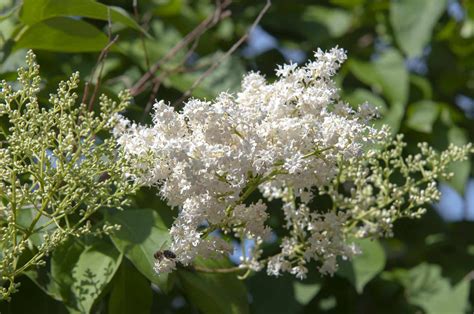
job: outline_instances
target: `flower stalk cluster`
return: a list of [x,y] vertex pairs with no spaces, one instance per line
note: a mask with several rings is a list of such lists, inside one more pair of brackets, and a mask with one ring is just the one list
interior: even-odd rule
[[8,299],[17,288],[15,278],[30,267],[43,265],[45,256],[71,236],[78,237],[91,233],[109,232],[117,227],[105,224],[92,225],[90,219],[101,207],[122,207],[127,200],[123,196],[135,191],[136,185],[124,179],[128,168],[124,159],[117,152],[114,138],[101,138],[111,127],[111,117],[128,105],[130,97],[126,92],[120,94],[118,103],[104,96],[100,98],[101,114],[97,115],[88,111],[84,103],[76,107],[77,94],[73,91],[78,88],[79,78],[78,73],[73,74],[69,80],[60,83],[56,94],[50,95],[49,105],[41,105],[38,100],[41,80],[34,54],[30,51],[26,56],[27,68],[18,69],[18,83],[12,86],[5,81],[0,82],[0,116],[2,120],[0,155],[0,279],[3,286],[0,290],[0,299]]
[[[241,91],[236,94],[222,93],[213,101],[190,99],[179,113],[162,101],[154,104],[153,126],[140,126],[118,115],[114,133],[126,157],[136,170],[129,175],[140,184],[157,187],[159,193],[170,205],[179,209],[179,213],[170,231],[172,239],[170,249],[177,258],[156,260],[155,272],[170,272],[179,265],[191,265],[196,257],[230,253],[233,247],[219,234],[228,234],[241,241],[252,239],[256,244],[249,256],[244,256],[237,270],[261,270],[264,266],[271,275],[289,272],[302,279],[306,276],[308,262],[316,261],[322,274],[332,274],[337,271],[337,258],[350,258],[360,251],[349,239],[356,237],[374,237],[390,235],[393,223],[399,217],[417,217],[423,213],[421,206],[438,198],[435,179],[450,176],[445,171],[447,163],[465,159],[472,147],[453,147],[440,155],[424,144],[420,145],[421,153],[414,156],[402,157],[403,143],[399,136],[393,143],[387,127],[378,130],[370,124],[378,112],[366,103],[354,109],[340,99],[333,77],[346,57],[344,50],[335,48],[328,52],[316,51],[314,60],[299,68],[296,64],[287,64],[277,68],[278,80],[270,84],[259,73],[251,73],[244,77]],[[279,254],[263,258],[262,244],[270,238],[272,231],[267,222],[269,215],[266,201],[281,200],[284,217],[282,224],[288,233],[281,241]],[[329,196],[333,207],[329,210],[318,209],[317,198],[323,195]],[[262,198],[257,202],[250,202],[249,197],[259,191]],[[402,178],[399,182],[394,179],[397,174]]]

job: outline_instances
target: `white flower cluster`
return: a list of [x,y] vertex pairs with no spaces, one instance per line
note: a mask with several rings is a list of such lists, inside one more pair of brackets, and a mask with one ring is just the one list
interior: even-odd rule
[[[236,237],[241,240],[252,239],[257,245],[251,258],[244,259],[240,267],[255,270],[267,266],[268,273],[277,275],[286,270],[303,279],[307,271],[306,264],[313,260],[319,263],[321,272],[331,274],[337,270],[337,257],[349,258],[358,252],[356,247],[347,240],[345,229],[352,215],[335,209],[326,213],[311,211],[307,205],[314,197],[332,183],[342,166],[360,157],[368,143],[384,141],[388,136],[387,129],[377,130],[368,124],[375,113],[367,103],[355,110],[340,100],[333,77],[346,57],[344,50],[335,48],[327,52],[315,51],[315,59],[300,67],[294,64],[280,66],[276,72],[279,79],[270,84],[259,73],[251,73],[243,78],[241,91],[235,95],[223,92],[213,101],[190,99],[179,113],[162,101],[154,105],[153,126],[139,126],[119,116],[115,135],[127,158],[137,170],[130,176],[143,184],[158,187],[161,196],[167,200],[170,206],[179,207],[179,213],[171,230],[172,243],[170,249],[176,258],[158,260],[155,269],[158,273],[172,271],[178,263],[189,266],[196,256],[230,252],[231,247],[223,238],[215,235],[216,230]],[[250,203],[248,199],[258,189],[266,200],[279,199],[283,202],[283,209],[288,236],[283,239],[280,253],[270,258],[260,259],[263,251],[259,248],[272,232],[265,222],[269,216],[265,202]]]
[[[289,191],[304,204],[310,201],[315,187],[328,184],[338,171],[337,160],[341,154],[345,159],[359,155],[363,146],[372,139],[383,137],[387,134],[368,126],[367,121],[373,113],[364,106],[357,112],[339,100],[338,91],[332,78],[346,57],[344,50],[336,48],[326,52],[319,50],[315,53],[315,60],[302,67],[291,64],[278,67],[279,80],[269,85],[259,73],[251,73],[243,79],[241,92],[236,95],[222,93],[212,102],[194,99],[187,102],[180,113],[161,101],[154,105],[153,127],[138,126],[120,117],[115,132],[119,143],[138,171],[133,177],[144,184],[158,186],[161,194],[171,205],[180,207],[180,213],[171,230],[172,242],[170,250],[175,253],[177,259],[163,259],[155,265],[158,272],[168,271],[174,268],[177,261],[187,266],[197,256],[217,252],[227,252],[232,248],[219,237],[209,236],[210,232],[218,229],[227,233],[231,232],[240,238],[250,238],[260,243],[268,237],[271,229],[264,224],[268,216],[265,203],[248,204],[244,201],[258,187],[266,199],[285,198]],[[308,233],[311,245],[304,253],[307,259],[323,260],[323,272],[334,272],[335,257],[339,255],[351,255],[353,251],[351,245],[346,245],[340,231],[344,216],[332,214],[324,215],[310,213],[306,206],[295,208],[290,201],[284,207],[287,227],[294,233]],[[295,254],[296,240],[292,237],[285,240],[282,246],[284,254],[271,261],[270,273],[277,274],[286,264],[278,261]]]

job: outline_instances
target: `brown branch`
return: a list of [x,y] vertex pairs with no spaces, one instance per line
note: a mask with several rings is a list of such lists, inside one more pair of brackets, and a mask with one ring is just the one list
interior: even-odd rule
[[95,98],[100,85],[104,64],[104,60],[105,60],[112,45],[118,40],[119,36],[117,34],[112,40],[112,25],[110,13],[110,8],[108,11],[108,38],[109,40],[107,44],[101,51],[94,67],[90,76],[89,81],[85,83],[83,94],[82,102],[80,103],[85,103],[88,95],[88,91],[96,72],[100,64],[99,74],[96,81],[92,95],[89,101],[88,110],[92,111]]
[[[145,61],[147,68],[150,68],[150,62],[147,48],[143,32],[139,32],[140,36],[140,40],[144,51]],[[141,26],[140,23],[140,19],[138,9],[138,0],[133,0],[133,10],[135,19],[137,23]]]
[[142,122],[144,121],[146,116],[147,116],[151,109],[156,96],[161,85],[162,80],[160,79],[155,82],[154,83],[152,87],[152,91],[149,98],[146,106],[142,115]]
[[186,73],[195,72],[208,67],[212,65],[212,62],[207,62],[208,61],[204,62],[200,63],[202,64],[191,66],[185,67],[181,67],[176,70],[175,73]]
[[[93,92],[89,102],[88,110],[90,111],[92,110],[94,101],[98,90],[100,85],[102,73],[104,65],[104,61],[108,54],[109,50],[118,39],[120,35],[116,35],[102,50],[100,54],[97,62],[94,68],[89,81],[86,85],[85,88],[89,88],[88,87],[91,83],[96,71],[100,63],[100,68],[99,72]],[[84,91],[83,102],[83,104],[87,96],[87,90]]]
[[251,26],[241,38],[223,55],[214,63],[200,76],[194,81],[192,85],[178,100],[174,102],[172,106],[175,106],[179,104],[188,97],[189,97],[196,87],[206,78],[227,58],[248,38],[250,34],[255,28],[261,20],[271,5],[271,1],[267,0],[266,5],[262,9],[255,20]]
[[177,66],[172,69],[168,71],[164,71],[160,76],[152,80],[153,84],[152,91],[149,98],[146,106],[142,116],[142,123],[150,111],[153,103],[160,87],[163,80],[169,75],[177,72],[181,69],[183,64],[189,59],[197,47],[199,42],[200,37],[197,37],[194,41],[193,45],[188,51],[185,56],[182,60]]
[[203,21],[195,28],[189,33],[179,42],[162,58],[157,62],[151,66],[148,70],[137,82],[131,89],[132,96],[136,96],[145,90],[147,82],[154,76],[156,71],[161,68],[164,63],[175,56],[179,51],[202,35],[207,30],[215,25],[220,21],[230,16],[230,11],[224,10],[229,6],[231,2],[230,0],[224,0],[223,2],[219,2],[214,12]]

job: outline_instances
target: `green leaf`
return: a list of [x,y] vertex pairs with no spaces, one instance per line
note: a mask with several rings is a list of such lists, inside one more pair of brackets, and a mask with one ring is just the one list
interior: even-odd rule
[[[169,28],[168,24],[158,19],[152,19],[150,23],[150,31],[154,34],[155,38],[145,38],[143,40],[136,36],[133,38],[127,38],[127,40],[121,40],[117,42],[117,46],[119,47],[121,52],[131,60],[133,64],[138,66],[144,71],[148,70],[146,55],[148,55],[149,60],[158,60],[164,57],[182,38],[181,32],[173,28]],[[180,61],[185,57],[185,50],[177,52],[174,58],[163,64],[164,69],[171,69],[177,66]],[[131,67],[128,71],[130,72],[137,69],[137,67]],[[146,53],[143,48],[143,41],[147,49]],[[130,79],[134,80],[133,75]],[[160,39],[161,40],[156,40],[155,37]],[[125,75],[129,77],[130,73]],[[141,75],[140,71],[138,75]],[[140,77],[138,76],[136,80]]]
[[[269,276],[264,272],[260,272],[252,276],[248,281],[249,291],[252,295],[251,312],[257,314],[263,314],[270,313],[275,314],[298,313],[317,295],[321,288],[321,284],[319,281],[319,277],[300,280],[289,274],[285,274],[278,277]],[[271,291],[271,297],[269,297],[269,291]]]
[[413,74],[410,74],[410,83],[415,87],[421,92],[421,97],[424,99],[432,99],[433,95],[433,91],[432,88],[431,83],[427,78]]
[[20,9],[21,5],[19,4],[16,5],[8,9],[7,10],[7,11],[2,14],[0,14],[0,22],[1,22],[10,18]]
[[[452,163],[448,166],[448,171],[454,173],[453,178],[447,183],[451,186],[461,195],[464,195],[467,182],[470,174],[471,164],[469,160]],[[461,145],[465,145],[469,142],[468,137],[465,130],[460,128],[456,126],[452,126],[454,127],[449,128],[447,137],[450,143],[461,146]]]
[[345,96],[345,98],[352,106],[356,107],[363,103],[367,102],[371,105],[377,108],[383,116],[387,111],[387,106],[384,100],[380,97],[370,91],[366,89],[361,88],[357,88],[351,93]]
[[75,266],[80,256],[84,249],[84,247],[76,241],[71,239],[54,250],[52,255],[51,264],[51,274],[52,282],[56,287],[51,287],[57,291],[64,303],[71,308],[78,308],[77,301],[74,296],[72,288],[75,282],[72,273]]
[[430,42],[434,26],[445,10],[447,4],[447,0],[392,0],[390,8],[390,21],[398,44],[408,57],[412,57],[421,56],[424,47]]
[[330,0],[329,2],[332,4],[339,6],[346,7],[352,9],[356,8],[359,6],[363,5],[366,0]]
[[45,267],[40,267],[34,268],[28,270],[23,273],[36,284],[41,290],[52,298],[58,301],[62,301],[62,299],[59,288],[58,284],[54,281],[51,275]]
[[89,313],[92,307],[102,294],[104,289],[113,277],[121,262],[122,256],[115,248],[112,244],[104,241],[98,241],[87,247],[82,247],[75,243],[68,245],[60,251],[56,250],[52,262],[51,271],[55,282],[59,285],[63,299],[70,310]]
[[361,249],[362,253],[356,256],[350,261],[343,261],[337,273],[338,275],[347,279],[351,282],[356,289],[358,293],[362,293],[366,284],[384,269],[386,261],[384,250],[380,243],[376,240],[364,239],[355,239],[354,241],[357,246]]
[[389,273],[385,273],[384,276],[387,279],[399,282],[405,289],[405,295],[409,302],[413,304],[421,307],[425,310],[427,314],[462,313],[466,313],[469,302],[469,281],[465,280],[460,281],[456,286],[451,286],[449,280],[441,276],[441,266],[423,263],[407,271],[402,269],[397,269]]
[[95,302],[99,297],[106,286],[110,282],[118,268],[122,259],[122,255],[116,250],[114,246],[106,242],[102,241],[94,244],[93,246],[87,247],[85,251],[81,254],[77,263],[73,270],[73,277],[75,281],[73,288],[75,295],[78,297],[81,310],[89,312]]
[[[447,298],[448,299],[448,304],[444,304],[439,306],[436,310],[437,312],[439,309],[439,313],[443,312],[443,308],[447,310],[452,307],[453,308],[459,306],[460,313],[465,313],[466,309],[469,308],[469,297],[470,287],[471,285],[469,280],[463,279],[463,280],[456,285],[457,286],[452,287],[451,292]],[[458,305],[453,305],[449,304],[450,302]]]
[[[279,39],[291,39],[295,40],[295,46],[299,49],[306,46],[303,50],[310,49],[314,49],[314,43],[322,44],[329,41],[332,42],[336,38],[342,37],[349,32],[354,25],[356,15],[352,11],[339,8],[334,6],[322,5],[312,5],[315,3],[322,3],[315,1],[304,3],[300,1],[279,1],[266,16],[265,23],[265,29],[270,28],[273,34],[278,34]],[[307,41],[311,42],[309,47]]]
[[[237,91],[240,86],[241,80],[245,72],[245,70],[239,58],[235,57],[228,57],[208,76],[200,84],[193,92],[193,96],[199,98],[213,98],[221,92],[226,91],[232,92]],[[188,90],[198,78],[201,75],[208,69],[205,66],[203,70],[187,74],[173,75],[169,78],[169,82],[172,86],[180,91],[184,92]],[[217,53],[203,58],[196,64],[196,67],[207,64],[212,63],[212,60],[218,60],[222,55],[221,53]]]
[[[27,51],[28,50],[24,49],[22,50],[18,50],[13,53],[9,54],[6,58],[1,61],[0,66],[0,72],[2,73],[9,72],[16,73],[16,69],[24,65],[24,61],[26,56]],[[9,80],[16,80],[16,74],[14,77]]]
[[[51,234],[57,227],[53,224],[48,224],[51,220],[42,214],[36,222],[35,227],[36,228],[44,227],[41,231],[33,233],[29,238],[34,245],[38,248],[44,241],[44,234]],[[18,212],[17,222],[22,228],[28,229],[33,221],[36,217],[39,211],[35,209],[33,205],[29,204],[28,207],[21,208]]]
[[[249,313],[247,290],[241,280],[237,279],[236,274],[231,273],[227,274],[203,273],[185,270],[178,270],[178,276],[185,293],[193,304],[203,313],[208,314],[214,314],[229,313],[242,314]],[[204,261],[196,261],[197,264],[210,268],[222,268],[229,267],[231,263],[221,260],[208,260]]]
[[108,21],[109,20],[123,24],[137,30],[141,30],[140,26],[130,17],[126,11],[120,8],[111,6],[107,6],[101,3],[90,0],[24,0],[20,18],[22,22],[28,25],[33,25],[41,21],[54,17],[85,17],[95,19]]
[[370,86],[377,92],[384,95],[390,104],[390,108],[385,116],[380,123],[388,124],[392,129],[392,133],[396,133],[398,130],[405,111],[405,107],[407,103],[409,90],[409,76],[402,57],[399,52],[393,49],[388,49],[373,62],[365,62],[354,60],[349,61],[349,67],[353,74],[361,81]]
[[402,103],[406,103],[408,98],[408,87],[409,80],[408,73],[405,67],[404,60],[397,50],[391,49],[386,49],[374,62],[366,62],[358,61],[354,59],[349,61],[349,66],[352,72],[357,78],[377,91],[384,94],[391,104],[398,102]]
[[166,290],[168,275],[164,274],[157,275],[153,269],[154,263],[154,253],[158,250],[162,249],[166,243],[169,243],[170,239],[168,229],[159,215],[154,210],[148,209],[138,209],[136,210],[128,210],[116,212],[115,214],[107,214],[106,218],[109,223],[121,225],[121,229],[113,234],[111,238],[117,249],[125,255],[144,276],[161,288]]
[[311,5],[313,6],[307,6],[304,11],[301,18],[303,22],[316,22],[322,24],[327,29],[330,36],[333,37],[339,37],[345,34],[350,28],[352,24],[352,15],[349,11],[338,9],[332,7],[330,8],[323,6]]
[[[458,125],[463,125],[465,117],[450,105],[445,103],[439,103],[441,110],[439,118],[436,121],[434,125],[430,143],[433,147],[439,151],[446,150],[451,143],[460,146],[467,144],[469,141],[469,135],[465,129],[459,127]],[[454,172],[454,177],[445,183],[453,187],[460,195],[464,195],[466,184],[470,174],[471,164],[469,160],[450,163],[447,168],[447,172]]]
[[156,6],[153,12],[156,15],[165,17],[174,16],[180,14],[183,6],[183,0],[177,0],[157,1],[155,0]]
[[34,283],[25,276],[20,276],[18,279],[18,283],[20,284],[19,291],[13,295],[10,302],[0,302],[0,313],[5,314],[17,314],[28,313],[37,314],[67,314],[68,312],[64,304],[53,299],[42,293]]
[[92,52],[102,50],[108,43],[108,39],[106,35],[90,24],[80,20],[62,17],[56,17],[35,24],[27,28],[19,37],[15,45],[15,49],[26,48],[65,52]]
[[[12,39],[15,35],[17,31],[23,27],[23,25],[20,25],[17,12],[18,13],[21,7],[21,3],[19,1],[16,6],[12,7],[6,11],[3,10],[7,8],[1,8],[0,4],[0,12],[4,11],[4,15],[0,15],[0,64],[7,58],[11,51]],[[13,3],[10,4],[13,5]]]
[[321,284],[317,283],[306,283],[302,281],[295,281],[297,280],[293,281],[293,286],[295,299],[303,306],[307,304],[317,295],[321,288]]
[[[276,314],[297,313],[302,310],[302,306],[295,298],[293,285],[294,279],[290,275],[286,274],[280,277],[268,276],[265,272],[260,272],[252,276],[248,281],[249,289],[252,296],[251,312],[257,314],[264,314],[269,313]],[[271,290],[271,299],[268,294]],[[278,287],[278,290],[273,288]]]
[[424,100],[417,102],[410,105],[407,111],[407,118],[406,125],[412,129],[421,132],[427,133],[431,133],[433,129],[433,125],[439,116],[441,108],[439,104],[429,100]]
[[131,263],[126,260],[124,260],[116,276],[110,296],[108,306],[108,310],[110,314],[146,314],[150,313],[152,304],[152,292],[149,281],[140,273],[136,269]]

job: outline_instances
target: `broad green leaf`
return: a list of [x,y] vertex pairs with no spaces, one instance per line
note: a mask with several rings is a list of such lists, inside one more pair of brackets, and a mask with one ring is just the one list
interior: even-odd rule
[[[41,216],[37,219],[34,229],[38,228],[43,227],[41,231],[33,233],[29,238],[36,247],[38,247],[43,243],[44,239],[44,235],[47,233],[51,234],[56,227],[55,224],[47,224],[52,221],[44,215],[39,215]],[[21,208],[18,212],[17,223],[22,227],[26,229],[30,227],[32,222],[36,219],[38,212],[33,205],[28,205],[27,207]]]
[[0,22],[1,22],[10,18],[20,9],[21,5],[19,4],[18,4],[7,10],[7,11],[0,15]]
[[370,91],[366,89],[361,88],[357,88],[351,93],[344,97],[352,106],[356,107],[366,102],[375,107],[379,110],[380,114],[384,115],[387,111],[387,106],[384,100],[380,97]]
[[12,295],[12,298],[10,302],[5,302],[7,301],[0,302],[0,313],[5,314],[58,314],[69,314],[64,304],[47,296],[30,280],[24,276],[20,276],[17,281],[20,284],[19,291]]
[[[430,143],[438,150],[441,151],[447,149],[451,143],[460,146],[467,144],[469,141],[469,136],[465,129],[459,127],[458,124],[462,123],[464,117],[461,115],[449,105],[444,103],[439,103],[441,108],[440,118],[436,122],[434,126]],[[464,195],[466,184],[470,174],[471,164],[469,160],[459,161],[449,164],[447,170],[454,173],[454,177],[446,183],[454,188],[460,195]]]
[[406,125],[412,129],[421,132],[427,133],[431,133],[433,129],[433,126],[440,113],[440,108],[439,104],[432,101],[427,100],[423,100],[412,104],[408,107],[407,114],[407,118]]
[[101,51],[108,43],[108,39],[106,35],[90,24],[80,20],[62,17],[56,17],[35,24],[27,28],[19,37],[15,45],[15,49],[25,48],[64,52],[88,52]]
[[447,0],[392,0],[390,8],[390,21],[398,44],[408,57],[415,57],[421,55],[424,47],[430,42],[434,26],[442,14],[445,10],[447,4]]
[[121,225],[121,229],[113,234],[111,238],[117,249],[125,255],[144,276],[161,288],[166,290],[168,274],[163,274],[157,275],[153,269],[154,263],[154,253],[158,250],[162,249],[170,240],[168,229],[159,215],[154,210],[148,209],[138,209],[136,210],[128,210],[117,212],[113,214],[107,214],[106,218],[109,223]]
[[383,94],[390,104],[390,108],[381,122],[389,125],[392,129],[392,133],[396,133],[400,127],[400,123],[403,117],[408,98],[409,86],[409,77],[402,57],[395,49],[389,49],[382,53],[374,62],[364,62],[353,60],[349,61],[349,67],[353,74],[361,81],[370,86],[378,93]]
[[[471,164],[469,160],[452,163],[448,166],[448,171],[455,173],[453,177],[448,183],[452,187],[457,190],[456,191],[462,195],[464,195],[467,181],[469,179]],[[449,142],[460,146],[465,145],[469,142],[468,137],[465,130],[455,126],[448,129],[448,138]]]
[[[204,314],[216,314],[227,313],[244,314],[249,312],[247,291],[242,281],[237,278],[236,274],[232,273],[227,274],[205,273],[194,271],[190,271],[182,269],[178,271],[178,276],[185,293],[193,304]],[[223,268],[231,266],[228,262],[220,260],[208,260],[204,261],[197,261],[198,264],[210,268]]]
[[468,306],[469,294],[469,281],[463,280],[453,287],[447,278],[442,277],[441,270],[441,266],[423,263],[409,270],[397,269],[384,274],[384,278],[398,282],[404,287],[407,300],[411,303],[424,309],[427,314],[465,313]]
[[[23,50],[18,50],[13,53],[9,54],[8,55],[7,57],[0,62],[0,73],[11,72],[16,74],[16,68],[17,69],[22,66],[24,66],[24,61],[26,56],[27,50],[25,49],[21,49]],[[17,76],[18,75],[15,75],[11,80],[15,80]]]
[[[321,289],[321,285],[318,281],[319,278],[308,278],[304,280],[300,280],[289,274],[277,277],[269,276],[264,272],[260,272],[251,277],[248,281],[249,291],[252,297],[251,308],[251,313],[260,314],[270,313],[275,314],[298,313],[302,311],[303,307],[309,303],[318,293]],[[270,291],[271,297],[268,296]]]
[[149,281],[140,273],[136,269],[131,263],[126,260],[124,260],[117,273],[110,296],[108,306],[108,310],[110,314],[146,314],[150,313],[152,302],[152,292]]
[[109,20],[120,23],[138,30],[141,30],[140,26],[130,17],[126,11],[120,8],[111,6],[107,6],[101,3],[91,0],[24,0],[20,18],[22,22],[28,25],[33,25],[41,21],[54,17],[84,17],[108,21]]
[[296,280],[294,280],[293,283],[294,294],[295,298],[301,305],[305,305],[309,303],[316,295],[320,290],[322,286],[318,283],[306,283],[302,281]]
[[349,11],[333,8],[322,6],[313,5],[311,6],[307,6],[304,11],[301,18],[303,22],[316,22],[325,26],[328,31],[331,37],[339,37],[343,35],[348,31],[351,26],[352,22],[352,15]]
[[403,57],[395,49],[388,49],[381,54],[374,62],[364,62],[353,59],[349,61],[350,70],[359,80],[370,86],[375,90],[383,94],[391,104],[398,102],[403,104],[407,102],[408,96],[408,86],[409,80]]
[[[441,304],[438,306],[435,304],[433,304],[433,308],[436,307],[435,311],[442,313],[446,309],[445,313],[452,308],[459,306],[459,312],[463,314],[468,307],[469,309],[469,295],[471,283],[472,281],[466,280],[468,279],[464,279],[456,284],[458,285],[453,286],[450,293],[446,297],[448,304]],[[458,304],[456,305],[451,305],[450,303]]]
[[[7,4],[7,7],[10,7],[3,15],[0,15],[0,64],[7,58],[10,53],[12,41],[12,38],[17,30],[22,27],[18,20],[18,15],[17,13],[22,5],[19,3],[14,7],[12,2],[11,7]],[[3,11],[0,5],[0,12]]]
[[89,313],[92,307],[101,295],[107,284],[111,281],[121,262],[122,256],[115,248],[112,244],[104,241],[98,241],[84,248],[77,244],[68,245],[57,254],[58,249],[53,256],[52,267],[51,271],[54,281],[59,285],[63,299],[71,312]]
[[411,84],[418,89],[421,93],[421,97],[424,99],[432,99],[433,95],[433,93],[431,83],[426,77],[420,76],[411,73],[409,79]]
[[81,312],[89,312],[95,302],[101,295],[104,289],[114,276],[122,260],[122,256],[113,245],[104,241],[96,243],[92,246],[86,248],[86,250],[81,254],[77,263],[73,270],[74,284],[72,288],[79,302]]
[[[252,297],[251,312],[257,314],[264,314],[269,313],[276,314],[297,313],[302,310],[302,305],[295,299],[293,283],[295,279],[287,274],[280,277],[275,277],[269,276],[264,272],[260,272],[252,276],[248,281],[249,291]],[[271,297],[269,297],[269,293],[271,290]],[[278,290],[274,288],[278,286]]]
[[28,270],[23,273],[36,284],[41,290],[52,298],[58,301],[62,301],[62,296],[61,296],[58,284],[54,281],[49,270],[44,267],[33,268]]
[[166,17],[180,14],[181,11],[183,6],[183,0],[167,0],[163,1],[157,0],[152,1],[157,4],[153,12],[155,14],[159,16],[166,16]]
[[363,5],[366,0],[330,0],[330,3],[335,5],[349,8],[353,9],[354,8]]
[[73,276],[73,270],[80,256],[84,249],[84,247],[76,241],[69,239],[68,241],[53,251],[51,262],[51,280],[56,287],[53,286],[53,289],[57,289],[58,293],[65,304],[69,308],[78,308],[78,304],[75,298],[72,287],[75,283]]
[[362,252],[361,254],[356,256],[350,261],[343,261],[341,264],[337,274],[349,280],[356,289],[358,293],[362,293],[365,285],[384,269],[386,260],[384,250],[380,243],[376,240],[364,239],[356,239],[355,242]]
[[[293,2],[289,1],[279,1],[275,6],[275,10],[270,10],[264,23],[265,29],[270,28],[277,34],[291,34],[299,49],[309,41],[311,42],[310,46],[305,49],[314,49],[314,44],[317,43],[321,44],[327,41],[333,42],[334,38],[342,37],[343,35],[347,34],[353,25],[355,15],[349,10],[342,9],[334,6],[320,5],[314,5],[315,1],[304,4],[300,1]],[[285,35],[280,37],[282,39],[288,39],[292,38]]]

